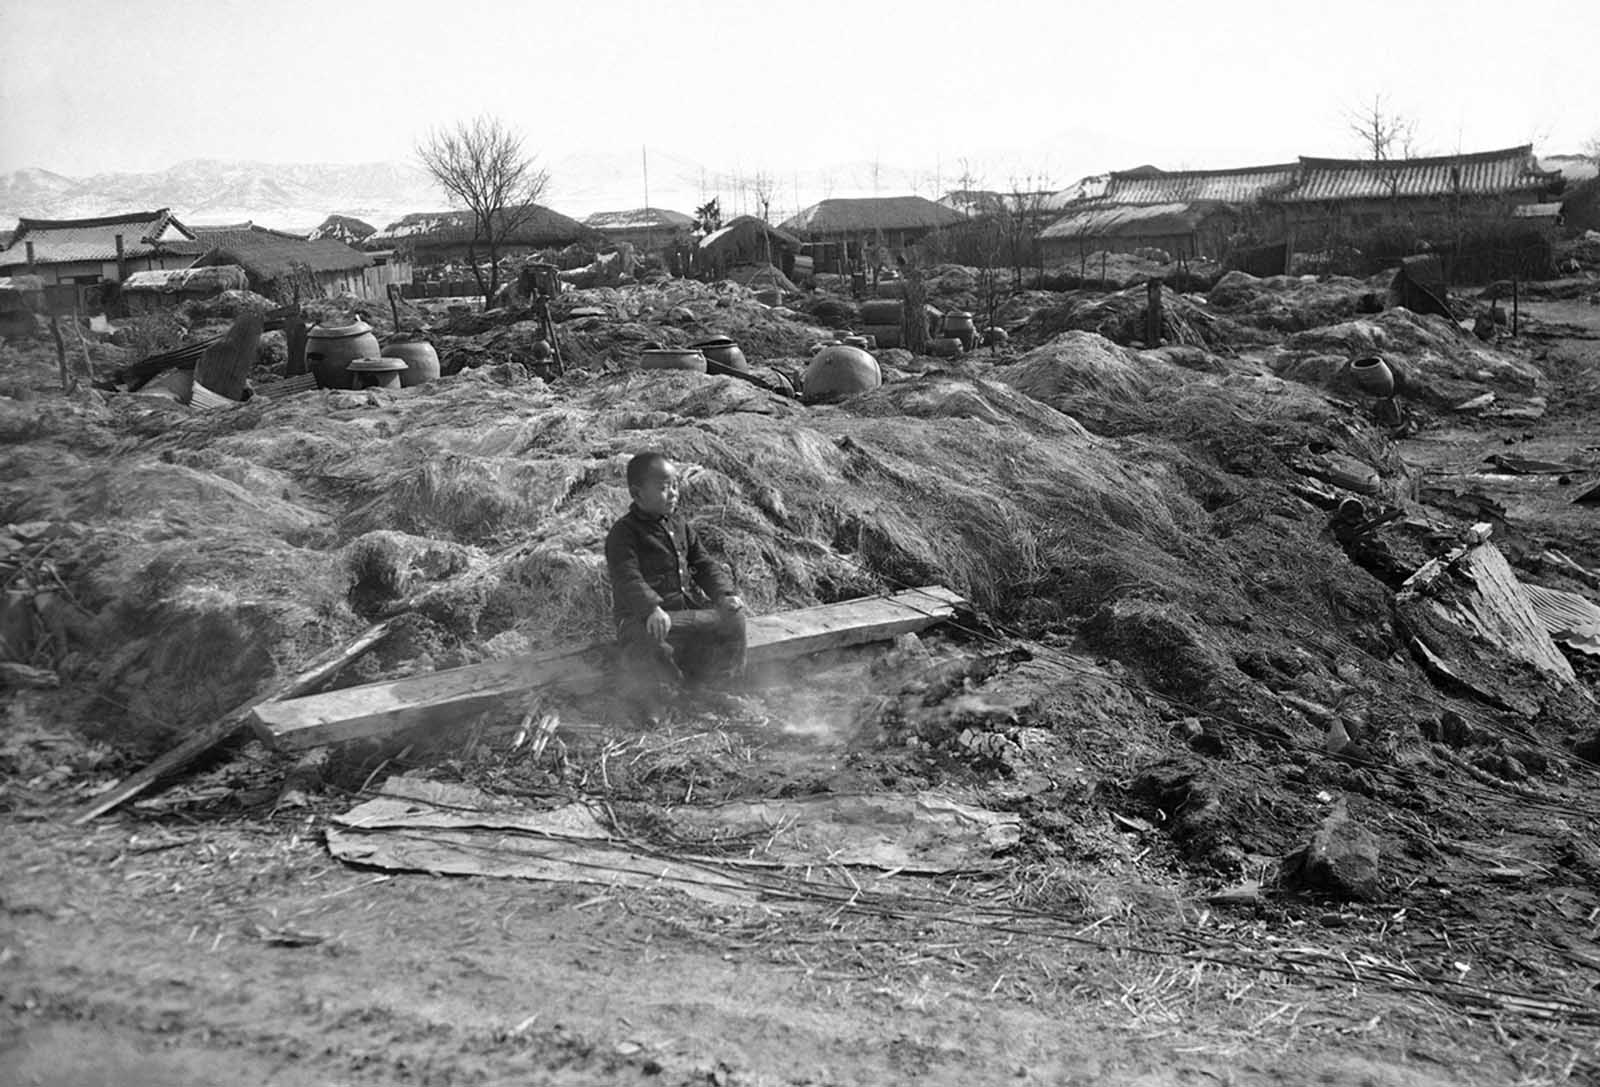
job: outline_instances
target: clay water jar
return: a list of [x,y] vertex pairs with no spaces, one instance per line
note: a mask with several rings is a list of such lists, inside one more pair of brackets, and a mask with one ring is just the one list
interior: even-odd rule
[[641,352],[638,364],[639,368],[649,370],[677,370],[703,373],[707,372],[707,358],[700,350],[692,349],[648,349]]
[[352,387],[352,381],[347,371],[350,362],[356,359],[378,359],[383,353],[370,325],[358,319],[346,325],[330,326],[320,324],[312,328],[307,335],[306,360],[319,385],[324,388],[344,389]]
[[400,387],[411,387],[423,384],[440,376],[441,370],[440,360],[434,345],[424,339],[398,342],[390,342],[382,347],[382,357],[398,359],[406,364],[406,368],[400,372]]
[[882,382],[882,375],[877,361],[866,350],[840,343],[829,345],[812,357],[805,369],[802,381],[802,400],[808,404],[829,402],[878,388]]
[[1381,399],[1393,396],[1395,389],[1394,373],[1380,356],[1369,356],[1353,360],[1349,365],[1352,377],[1359,388],[1368,395]]
[[742,350],[736,341],[728,337],[716,337],[692,345],[692,349],[699,350],[704,356],[708,364],[742,372],[748,372],[750,367]]
[[964,350],[971,351],[976,344],[978,333],[972,314],[961,311],[950,311],[944,315],[941,328],[943,336],[959,339]]

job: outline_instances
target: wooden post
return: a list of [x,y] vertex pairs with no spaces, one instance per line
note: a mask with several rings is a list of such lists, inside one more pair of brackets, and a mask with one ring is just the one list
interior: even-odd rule
[[1102,250],[1102,256],[1100,276],[1100,286],[1103,291],[1106,286],[1106,277],[1107,255],[1106,251]]
[[1147,281],[1147,300],[1145,346],[1148,350],[1161,346],[1163,320],[1162,303],[1162,280],[1157,276]]
[[1512,300],[1513,304],[1512,313],[1512,333],[1513,337],[1518,336],[1519,330],[1519,282],[1517,277],[1513,275],[1512,284]]
[[126,277],[124,235],[119,233],[114,237],[116,256],[117,278],[119,285]]
[[69,393],[74,391],[75,385],[68,368],[64,341],[59,328],[59,319],[53,312],[50,316],[50,326],[58,357],[59,376],[62,383],[63,391]]

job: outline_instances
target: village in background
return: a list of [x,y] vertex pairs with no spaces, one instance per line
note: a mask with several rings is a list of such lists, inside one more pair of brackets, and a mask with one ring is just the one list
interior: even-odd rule
[[[393,283],[409,298],[482,294],[487,240],[493,240],[498,286],[521,261],[534,258],[554,263],[567,281],[586,287],[655,272],[709,279],[765,268],[802,287],[816,274],[882,276],[914,247],[923,262],[1011,268],[1019,286],[1023,273],[1106,285],[1109,254],[1131,255],[1154,265],[1246,270],[1252,274],[1371,274],[1417,253],[1436,254],[1446,283],[1556,275],[1561,245],[1600,228],[1595,155],[1536,155],[1531,145],[1438,156],[1403,157],[1398,120],[1373,113],[1366,157],[1302,157],[1290,162],[1173,171],[1144,164],[1061,183],[1040,172],[988,186],[964,160],[921,172],[856,162],[785,178],[766,172],[719,174],[658,153],[656,193],[683,204],[590,209],[636,181],[643,200],[650,200],[650,152],[641,150],[626,181],[617,179],[624,156],[571,156],[541,178],[539,203],[497,212],[503,222],[484,229],[469,210],[444,208],[443,189],[419,165],[282,166],[197,160],[154,175],[110,174],[79,181],[30,169],[0,180],[0,219],[17,216],[17,226],[0,234],[0,277],[37,275],[53,313],[140,312],[242,286],[278,301],[343,294],[380,300]],[[804,192],[827,194],[802,208]],[[318,201],[328,214],[310,227]],[[409,201],[433,210],[398,211]]]

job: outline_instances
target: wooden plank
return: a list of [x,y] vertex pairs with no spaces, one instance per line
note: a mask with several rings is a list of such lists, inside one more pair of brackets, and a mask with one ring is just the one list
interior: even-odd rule
[[278,684],[266,694],[232,711],[227,715],[192,733],[177,746],[89,803],[72,818],[73,825],[81,825],[111,810],[143,792],[158,781],[184,768],[250,722],[252,710],[271,700],[309,693],[334,676],[338,670],[386,636],[396,621],[391,619],[373,626],[351,641],[323,653],[301,671]]
[[[252,715],[258,735],[280,749],[300,749],[380,735],[418,726],[446,727],[536,687],[550,687],[568,694],[587,694],[608,683],[610,646],[600,645],[574,651],[554,652],[490,662],[304,697],[265,702],[254,707]],[[885,639],[920,630],[951,617],[966,602],[946,588],[934,586],[749,619],[748,661],[758,664]]]

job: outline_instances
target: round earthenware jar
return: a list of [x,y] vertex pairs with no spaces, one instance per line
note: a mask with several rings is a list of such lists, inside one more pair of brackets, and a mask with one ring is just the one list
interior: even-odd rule
[[750,367],[742,350],[736,341],[728,337],[716,337],[692,345],[692,349],[699,350],[705,357],[708,363],[727,369],[748,373]]
[[347,372],[349,363],[357,358],[378,359],[382,353],[378,340],[366,322],[357,319],[345,325],[329,326],[320,324],[312,328],[307,335],[307,362],[320,387],[340,389],[352,387],[352,382]]
[[877,361],[865,350],[843,344],[834,344],[826,347],[811,358],[805,370],[802,382],[802,400],[808,404],[832,401],[875,389],[882,384],[882,375]]
[[424,340],[387,343],[382,349],[383,357],[398,359],[406,364],[406,369],[400,372],[400,386],[407,387],[421,385],[440,376],[440,359],[433,344]]

